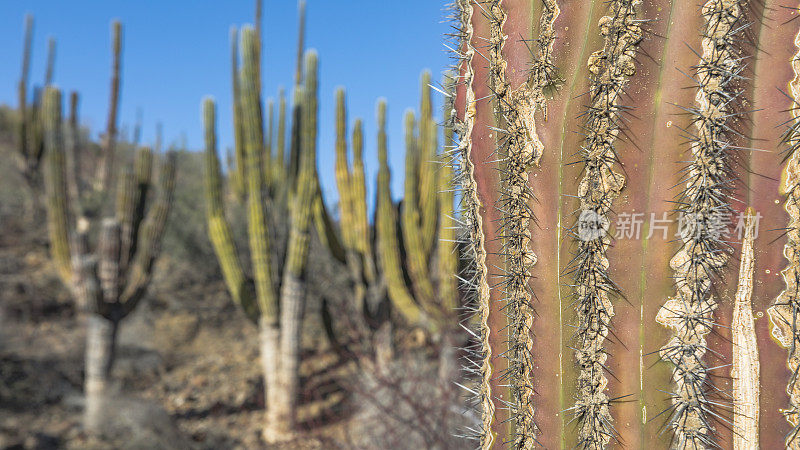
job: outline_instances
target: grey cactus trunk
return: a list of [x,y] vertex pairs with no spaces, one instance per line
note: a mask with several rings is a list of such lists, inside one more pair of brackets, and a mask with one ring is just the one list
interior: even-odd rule
[[274,403],[268,406],[268,422],[264,432],[272,432],[281,435],[290,434],[294,428],[298,389],[298,372],[300,352],[300,345],[305,294],[304,282],[299,278],[287,273],[284,277],[281,292],[281,309],[280,316],[281,328],[278,358],[273,360],[277,365],[277,376],[274,387],[276,392],[270,397]]
[[101,433],[104,422],[106,400],[109,393],[110,376],[116,353],[116,344],[118,329],[118,322],[106,318],[98,314],[88,313],[86,319],[86,349],[84,386],[85,394],[84,419],[84,428],[91,433]]
[[280,424],[276,417],[272,415],[274,405],[278,403],[278,393],[277,382],[279,375],[279,361],[278,357],[280,342],[280,329],[278,325],[269,321],[262,317],[259,321],[259,344],[261,361],[265,387],[265,402],[267,406],[267,422],[263,431],[264,438],[268,440],[272,436],[280,431],[286,432],[285,425]]

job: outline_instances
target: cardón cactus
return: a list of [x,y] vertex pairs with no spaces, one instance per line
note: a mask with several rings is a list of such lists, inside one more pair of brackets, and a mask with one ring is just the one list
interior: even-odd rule
[[[214,100],[206,99],[203,106],[206,134],[206,199],[209,234],[219,260],[231,296],[259,327],[261,355],[267,395],[267,417],[263,434],[268,443],[286,440],[294,435],[301,330],[305,299],[305,274],[313,200],[317,193],[314,180],[316,176],[317,82],[317,55],[312,51],[305,55],[305,85],[296,89],[294,127],[297,131],[294,145],[298,146],[298,171],[294,188],[281,190],[283,196],[292,196],[292,200],[264,199],[266,172],[272,169],[264,164],[265,142],[261,113],[260,70],[258,66],[260,43],[254,28],[244,27],[241,33],[241,50],[243,61],[234,89],[241,112],[235,120],[235,128],[241,128],[245,159],[237,164],[243,169],[248,221],[248,233],[253,271],[253,279],[246,276],[239,260],[230,228],[225,218],[222,197],[222,176],[217,155]],[[285,260],[276,268],[267,226],[268,208],[289,207],[291,225]]]
[[[105,414],[103,407],[116,350],[116,336],[119,323],[132,312],[145,293],[151,277],[172,200],[175,170],[175,156],[170,152],[161,168],[158,183],[152,181],[153,155],[149,148],[143,147],[137,153],[134,171],[125,171],[120,176],[115,216],[102,219],[96,253],[89,250],[88,234],[92,226],[86,218],[71,218],[70,203],[81,201],[68,195],[65,140],[62,134],[62,94],[56,87],[47,87],[43,107],[45,144],[47,163],[45,178],[49,234],[53,261],[64,284],[70,288],[81,310],[87,313],[87,334],[84,426],[90,432],[101,431]],[[157,196],[148,196],[158,184]]]

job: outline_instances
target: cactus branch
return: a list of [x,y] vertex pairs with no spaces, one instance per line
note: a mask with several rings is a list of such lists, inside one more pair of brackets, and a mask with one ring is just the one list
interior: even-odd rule
[[248,318],[255,323],[258,321],[259,311],[252,280],[246,278],[240,262],[231,230],[224,214],[222,195],[222,177],[219,159],[217,153],[216,124],[216,108],[213,99],[206,98],[203,105],[203,112],[205,131],[205,186],[206,210],[209,236],[220,264],[225,282],[234,301],[241,306]]
[[97,173],[94,188],[95,192],[100,192],[104,191],[108,188],[114,162],[114,157],[117,134],[117,118],[119,109],[120,87],[121,54],[122,44],[122,24],[118,21],[112,22],[112,64],[109,106],[105,135],[103,137],[103,153],[97,169]]

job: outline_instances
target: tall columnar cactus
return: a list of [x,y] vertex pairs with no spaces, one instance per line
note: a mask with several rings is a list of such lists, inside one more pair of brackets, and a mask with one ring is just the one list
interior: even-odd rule
[[122,26],[119,21],[114,21],[111,26],[112,28],[112,63],[109,100],[109,106],[106,129],[103,138],[103,151],[99,162],[98,163],[93,186],[95,192],[100,193],[107,190],[111,182],[111,175],[113,172],[115,153],[115,148],[117,137],[117,118],[119,109],[120,89],[121,77]]
[[[288,439],[293,435],[296,411],[300,341],[305,300],[305,270],[308,257],[309,231],[314,198],[317,194],[316,171],[317,81],[317,55],[312,51],[307,53],[305,60],[305,86],[296,88],[295,105],[297,112],[293,125],[297,131],[295,142],[298,147],[298,172],[294,188],[281,190],[285,196],[293,195],[292,201],[264,201],[265,173],[268,168],[264,163],[266,149],[261,114],[260,73],[257,64],[260,45],[254,28],[244,27],[241,33],[242,66],[237,76],[241,113],[234,125],[241,128],[245,156],[244,167],[249,243],[254,278],[247,277],[238,258],[231,231],[224,214],[220,165],[217,157],[214,101],[209,99],[204,102],[204,118],[206,130],[206,197],[209,234],[219,260],[231,296],[259,327],[261,355],[267,395],[267,416],[263,434],[266,440],[272,442]],[[285,261],[280,262],[278,268],[272,252],[267,217],[277,212],[269,209],[288,207],[291,225]]]
[[[798,445],[798,432],[779,421],[782,409],[792,427],[797,427],[795,331],[794,211],[797,81],[781,94],[794,75],[796,49],[788,48],[799,32],[794,10],[777,1],[711,0],[698,9],[692,2],[509,0],[485,2],[458,0],[453,4],[455,29],[450,47],[455,57],[454,156],[468,262],[462,290],[472,294],[476,347],[466,371],[481,420],[470,429],[480,447],[604,448],[618,446],[775,448]],[[753,239],[746,242],[738,296],[733,264],[748,229]],[[781,286],[779,245],[783,234],[788,229],[786,286]],[[789,349],[791,377],[774,361],[782,357],[770,333]],[[754,339],[749,338],[746,309],[748,286],[752,291]],[[747,228],[743,205],[753,205],[756,226]],[[788,228],[777,198],[779,185],[790,217]],[[731,398],[733,392],[761,392],[748,399]],[[779,148],[789,148],[782,177]],[[768,321],[762,314],[777,296]],[[786,123],[792,128],[781,138]]]
[[[229,177],[232,185],[232,189],[237,198],[242,201],[245,197],[244,175],[245,165],[245,149],[240,87],[238,45],[238,32],[235,27],[231,27],[230,38],[231,44],[232,90],[233,100],[232,104],[233,108],[234,126],[234,153],[235,157],[232,161],[228,161],[228,168],[232,170]],[[234,162],[232,167],[230,162]]]
[[160,169],[157,195],[147,195],[155,189],[156,183],[152,180],[153,155],[149,148],[142,148],[137,152],[134,170],[120,176],[115,216],[102,219],[96,252],[90,252],[88,234],[91,225],[83,218],[74,228],[69,203],[81,201],[70,196],[67,186],[67,175],[65,141],[63,131],[61,92],[57,88],[49,87],[45,93],[43,108],[47,167],[45,178],[47,197],[48,224],[52,258],[64,284],[69,287],[81,309],[87,313],[87,342],[85,386],[85,428],[91,432],[100,431],[106,413],[103,406],[115,357],[117,331],[120,322],[132,312],[144,295],[150,280],[171,204],[174,185],[175,163],[174,154],[169,154]]
[[[21,73],[17,88],[18,112],[16,128],[16,156],[20,172],[30,191],[30,203],[26,205],[28,215],[34,213],[36,198],[39,194],[40,181],[39,170],[42,160],[44,149],[42,129],[40,87],[36,87],[32,101],[28,101],[28,83],[30,70],[33,35],[33,16],[26,14],[25,21]],[[51,84],[52,79],[55,45],[54,39],[50,38],[49,43],[48,59],[45,77],[45,85]]]
[[[407,323],[431,331],[436,340],[441,339],[442,376],[452,379],[452,375],[446,375],[452,366],[454,333],[457,320],[458,293],[453,283],[458,263],[458,254],[454,251],[453,196],[449,176],[442,178],[441,173],[449,173],[438,152],[437,131],[431,105],[430,73],[424,72],[422,78],[421,120],[418,127],[412,110],[405,114],[406,153],[404,196],[399,212],[391,197],[386,128],[386,104],[382,100],[378,105],[378,153],[379,169],[377,181],[374,250],[367,214],[366,183],[363,159],[363,133],[361,119],[354,122],[352,138],[352,166],[348,163],[347,120],[345,93],[342,88],[336,92],[336,180],[340,201],[340,236],[332,226],[318,232],[335,235],[328,242],[341,240],[354,291],[350,311],[361,311],[360,319],[347,318],[351,326],[355,326],[362,340],[370,341],[368,327],[373,328],[376,354],[390,349],[376,347],[386,346],[387,316],[376,317],[387,299]],[[336,248],[330,248],[332,254],[336,255]],[[423,213],[427,208],[430,218]]]

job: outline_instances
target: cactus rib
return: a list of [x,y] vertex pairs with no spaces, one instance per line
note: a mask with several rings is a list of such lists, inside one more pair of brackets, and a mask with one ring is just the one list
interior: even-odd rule
[[640,0],[613,1],[609,6],[608,14],[600,19],[599,25],[604,40],[603,48],[589,56],[590,88],[590,102],[586,114],[586,138],[581,150],[581,156],[584,163],[584,176],[578,187],[581,216],[576,230],[577,252],[568,269],[575,281],[573,294],[578,322],[576,333],[577,346],[575,356],[579,368],[578,383],[574,413],[577,420],[579,446],[588,449],[603,449],[616,435],[609,408],[610,399],[605,391],[608,383],[605,372],[608,355],[605,346],[615,308],[609,297],[618,293],[618,288],[609,275],[608,249],[612,238],[603,232],[593,235],[591,230],[584,227],[587,220],[600,225],[609,221],[614,200],[618,197],[625,184],[624,176],[614,170],[619,161],[615,149],[615,144],[623,126],[622,114],[625,110],[620,101],[629,79],[635,72],[635,60],[637,48],[642,38],[642,31],[637,15]]
[[501,0],[491,1],[488,16],[490,27],[490,88],[495,97],[494,104],[495,121],[498,127],[497,154],[501,161],[501,192],[498,207],[503,213],[503,221],[499,229],[504,243],[503,252],[506,262],[502,284],[504,307],[508,320],[508,350],[504,355],[508,360],[508,368],[502,377],[510,384],[511,398],[509,403],[514,429],[514,448],[526,449],[534,447],[538,430],[535,423],[533,395],[533,341],[531,330],[533,323],[532,293],[528,284],[531,276],[530,269],[536,262],[536,257],[530,248],[530,222],[533,218],[532,211],[529,205],[534,196],[528,185],[528,172],[531,167],[537,166],[543,152],[543,145],[538,137],[534,116],[535,108],[529,86],[513,90],[506,78],[507,63],[503,54],[504,43],[507,38],[503,30],[507,17]]
[[800,448],[800,325],[797,320],[800,315],[800,108],[800,43],[800,31],[794,41],[797,51],[791,61],[794,77],[789,84],[789,92],[792,104],[790,109],[792,116],[789,126],[783,136],[784,143],[787,147],[787,158],[781,177],[780,191],[786,198],[784,208],[789,217],[787,228],[788,240],[784,247],[783,253],[789,264],[782,272],[785,288],[767,311],[772,325],[772,335],[788,352],[787,365],[791,373],[790,380],[786,388],[789,399],[789,407],[782,412],[792,427],[785,440],[787,448]]
[[482,204],[479,198],[472,155],[472,135],[476,117],[476,100],[473,85],[475,75],[472,63],[476,50],[472,43],[474,37],[473,18],[474,12],[472,0],[456,0],[453,5],[454,12],[455,46],[451,51],[456,55],[456,72],[461,79],[464,93],[464,112],[455,111],[451,114],[456,141],[452,154],[457,172],[454,177],[454,182],[460,192],[460,220],[466,231],[465,241],[469,244],[466,252],[467,266],[466,271],[461,277],[463,290],[473,297],[476,334],[479,342],[464,368],[465,372],[476,375],[478,387],[473,390],[480,420],[477,428],[468,430],[472,438],[478,441],[479,448],[488,449],[494,445],[495,437],[492,430],[495,412],[495,400],[492,394],[492,351],[489,341],[490,331],[489,327],[490,291],[481,210]]
[[710,381],[705,356],[708,351],[706,337],[715,326],[714,312],[718,307],[714,287],[727,263],[732,249],[720,240],[720,226],[731,212],[732,181],[733,177],[731,145],[730,140],[736,133],[732,128],[738,115],[737,106],[741,91],[737,85],[744,64],[738,46],[746,28],[745,13],[747,2],[740,0],[710,0],[702,6],[702,15],[705,23],[702,35],[702,56],[695,75],[699,85],[695,99],[697,106],[691,110],[697,132],[691,143],[692,160],[685,174],[685,189],[677,200],[679,211],[691,227],[681,233],[682,247],[669,263],[675,274],[676,295],[668,299],[655,320],[673,331],[673,337],[660,351],[661,358],[672,363],[675,388],[672,398],[673,406],[670,419],[674,445],[679,448],[704,448],[715,445],[715,429],[711,421],[722,420],[713,410],[720,402],[711,397],[718,391]]

